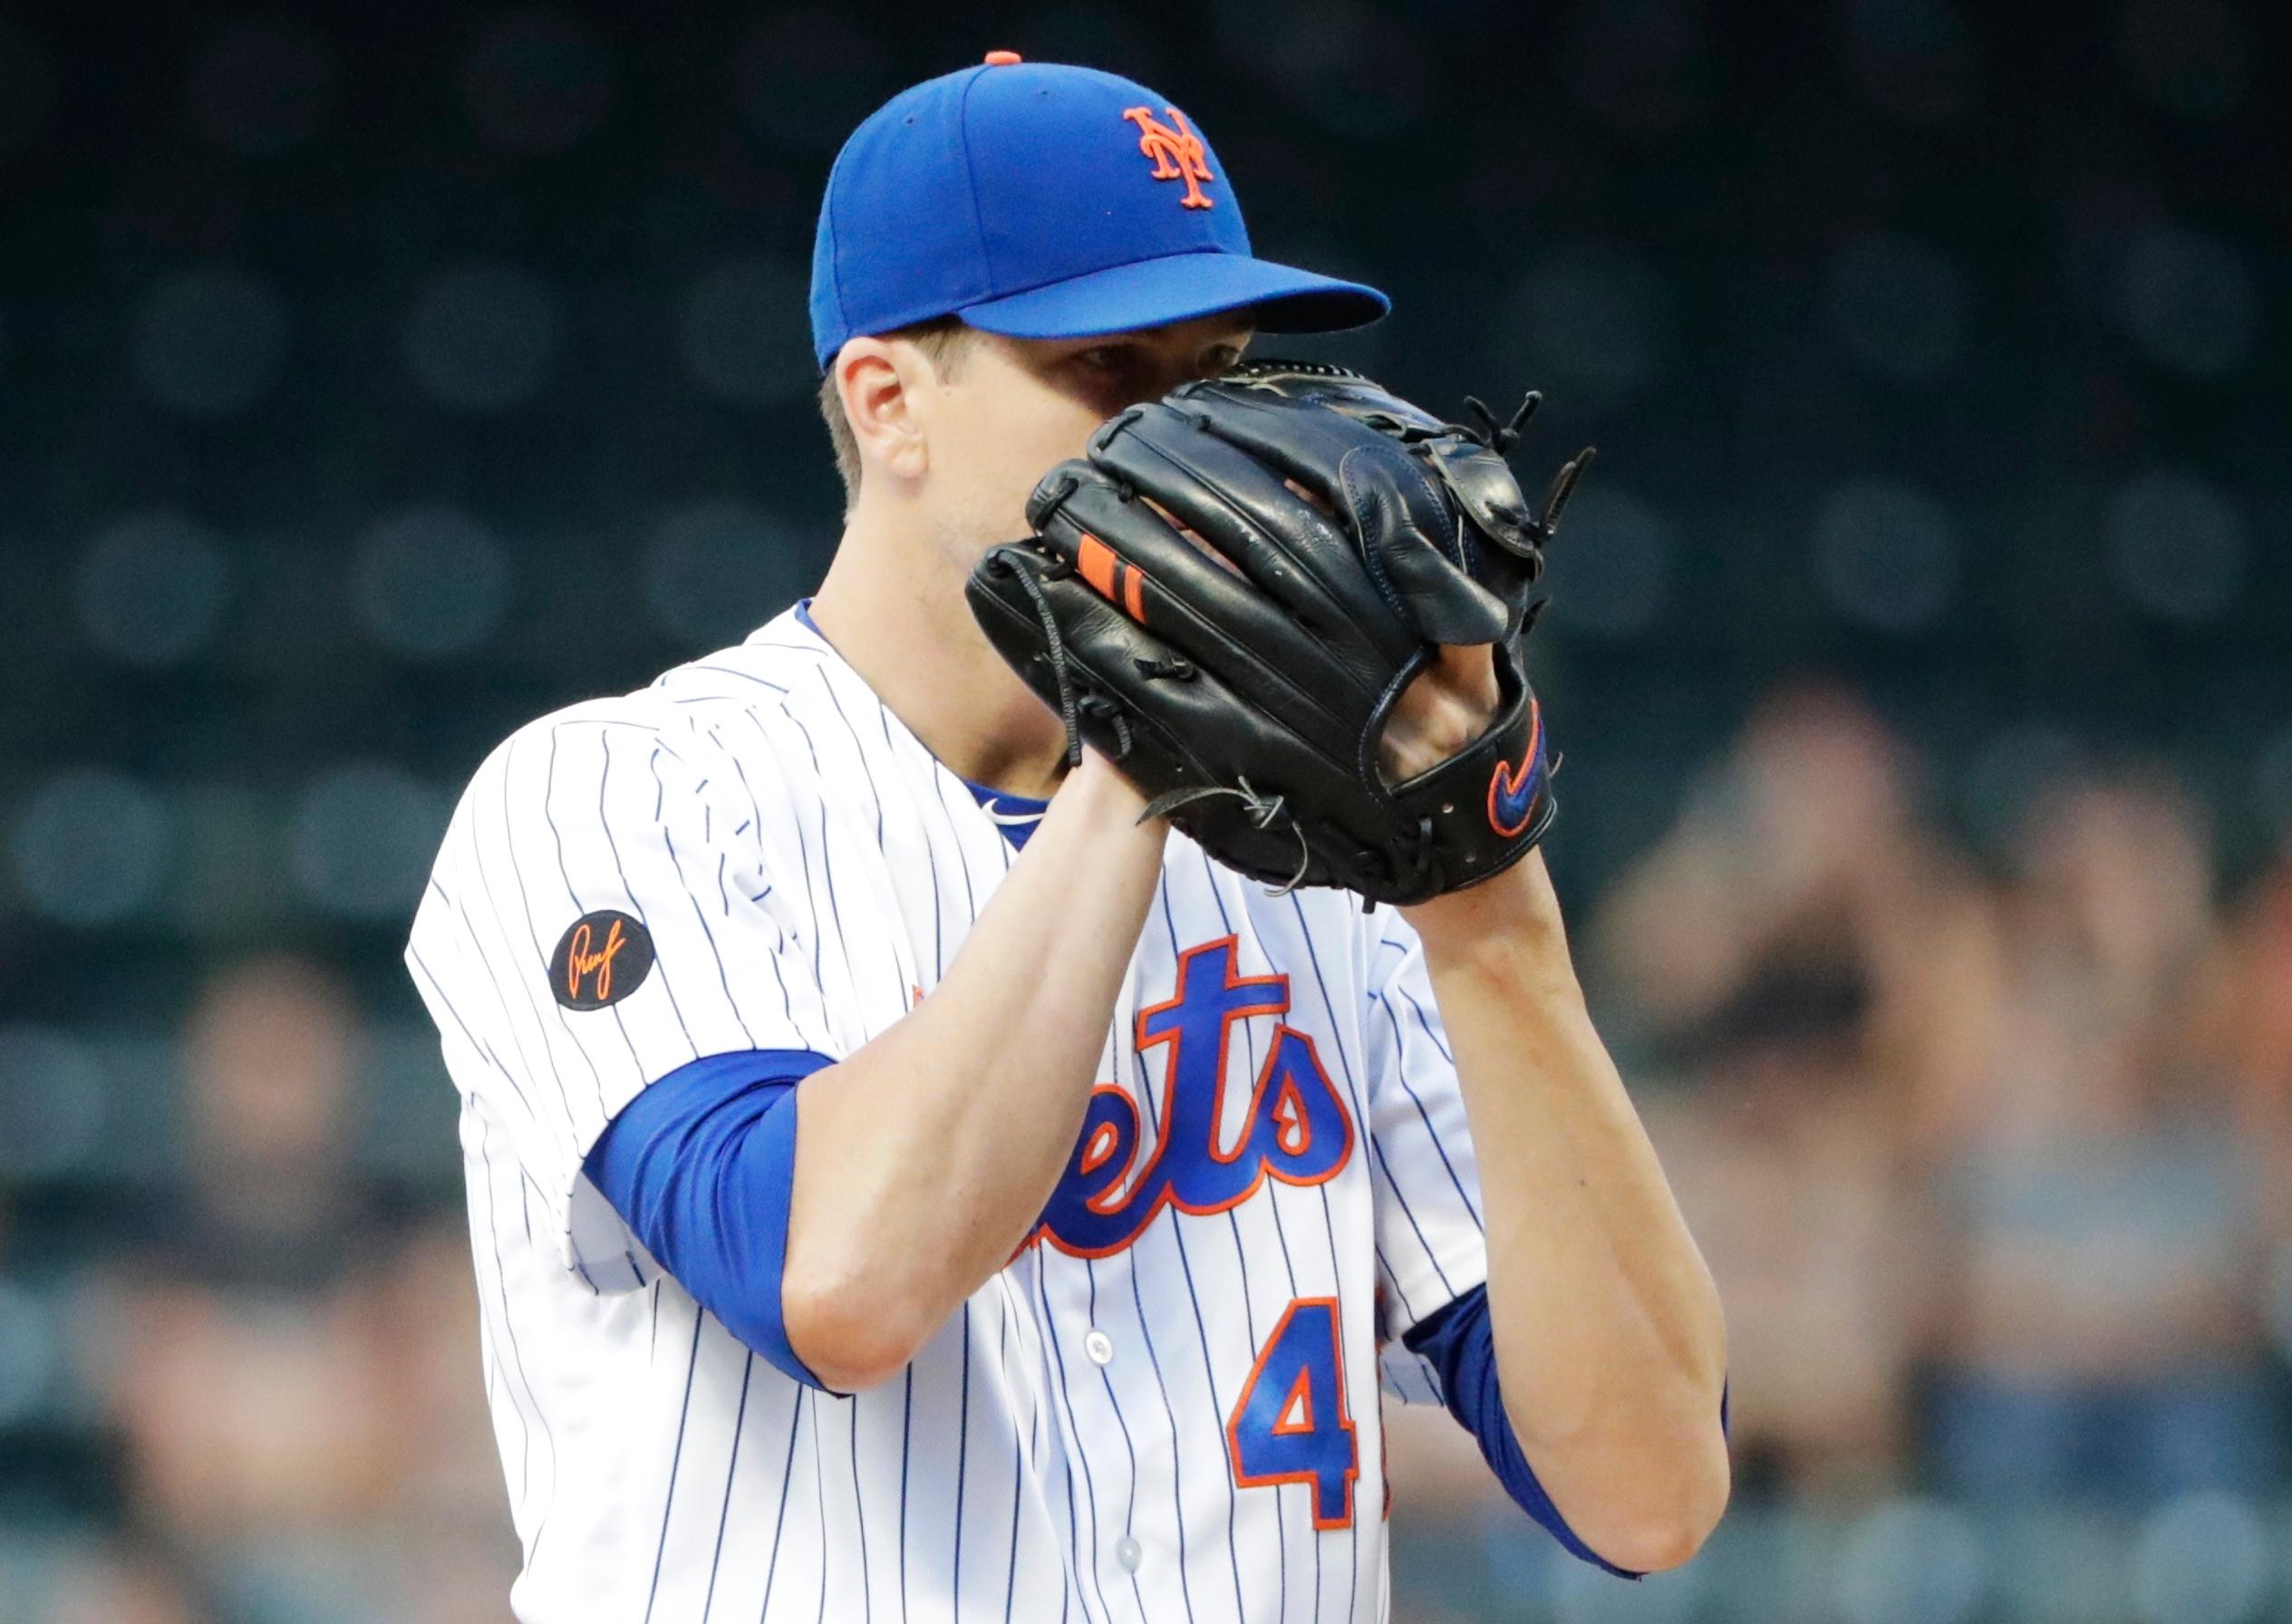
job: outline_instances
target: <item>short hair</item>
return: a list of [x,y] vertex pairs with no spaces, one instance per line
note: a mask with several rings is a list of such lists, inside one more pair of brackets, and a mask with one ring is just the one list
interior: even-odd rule
[[[935,375],[944,382],[959,377],[963,362],[975,341],[979,332],[951,314],[875,335],[885,338],[904,338],[915,343],[931,363]],[[862,472],[857,443],[841,401],[832,363],[818,385],[818,406],[832,442],[837,470],[844,485],[847,515],[858,498]]]

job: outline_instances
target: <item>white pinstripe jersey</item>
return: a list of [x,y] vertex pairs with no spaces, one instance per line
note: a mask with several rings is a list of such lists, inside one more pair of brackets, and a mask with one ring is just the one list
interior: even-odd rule
[[[581,1170],[605,1123],[648,1083],[701,1057],[755,1049],[849,1055],[934,987],[1015,853],[994,821],[794,610],[736,645],[672,670],[637,693],[577,704],[524,726],[482,763],[455,813],[405,952],[458,1088],[488,1395],[525,1561],[511,1601],[527,1624],[701,1624],[704,1620],[1378,1621],[1388,1610],[1380,1395],[1438,1403],[1430,1369],[1400,1348],[1402,1331],[1486,1275],[1474,1155],[1418,943],[1398,914],[1330,890],[1272,897],[1173,833],[1152,909],[1116,1007],[1082,1142],[1040,1232],[888,1384],[846,1398],[802,1386],[740,1343],[653,1261]],[[569,1008],[550,989],[553,943],[604,909],[640,921],[656,957],[639,985],[605,1007]]]

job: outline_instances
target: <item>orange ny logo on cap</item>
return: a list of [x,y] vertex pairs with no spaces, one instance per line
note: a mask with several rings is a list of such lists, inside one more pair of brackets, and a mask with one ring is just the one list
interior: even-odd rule
[[1176,107],[1165,107],[1175,128],[1155,120],[1150,107],[1141,106],[1125,110],[1121,117],[1135,122],[1140,130],[1139,151],[1156,160],[1152,177],[1157,179],[1183,179],[1186,185],[1181,206],[1194,208],[1211,208],[1214,203],[1201,191],[1199,183],[1214,179],[1207,166],[1204,145]]

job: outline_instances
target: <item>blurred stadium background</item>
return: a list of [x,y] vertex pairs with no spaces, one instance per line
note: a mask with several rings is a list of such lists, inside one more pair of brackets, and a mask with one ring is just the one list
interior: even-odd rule
[[1379,328],[1303,344],[1441,405],[1540,384],[1551,399],[1524,468],[1589,438],[1601,450],[1557,548],[1537,670],[1568,757],[1552,851],[1589,983],[1727,1297],[1735,1352],[1736,1509],[1697,1563],[1638,1588],[1572,1566],[1499,1499],[1445,1416],[1396,1423],[1396,1619],[2208,1624],[2292,1618],[2292,575],[2284,10],[2219,0],[1978,6],[1967,0],[1398,5],[1347,0],[1105,7],[11,7],[0,25],[0,1620],[189,1624],[499,1620],[514,1557],[481,1391],[450,1089],[397,952],[450,801],[485,749],[525,718],[740,637],[814,582],[837,534],[838,492],[811,400],[804,298],[815,204],[837,144],[889,92],[1001,47],[1127,71],[1183,102],[1221,149],[1262,251],[1384,285],[1399,307]]

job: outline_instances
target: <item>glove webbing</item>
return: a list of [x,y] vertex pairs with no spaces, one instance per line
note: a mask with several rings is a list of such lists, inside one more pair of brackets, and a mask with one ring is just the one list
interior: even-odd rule
[[[1081,764],[1080,712],[1087,711],[1110,723],[1117,735],[1116,760],[1127,755],[1131,748],[1131,735],[1127,717],[1102,695],[1093,693],[1076,698],[1066,659],[1064,641],[1054,614],[1032,570],[1005,562],[1004,567],[1014,573],[1032,604],[1048,645],[1059,691],[1060,716],[1066,740],[1064,759],[1070,770]],[[1074,573],[1072,565],[1063,560],[1045,573],[1056,580]],[[1182,661],[1164,663],[1185,668],[1185,674],[1191,674],[1191,665]],[[1178,674],[1175,671],[1149,670],[1148,675]]]

